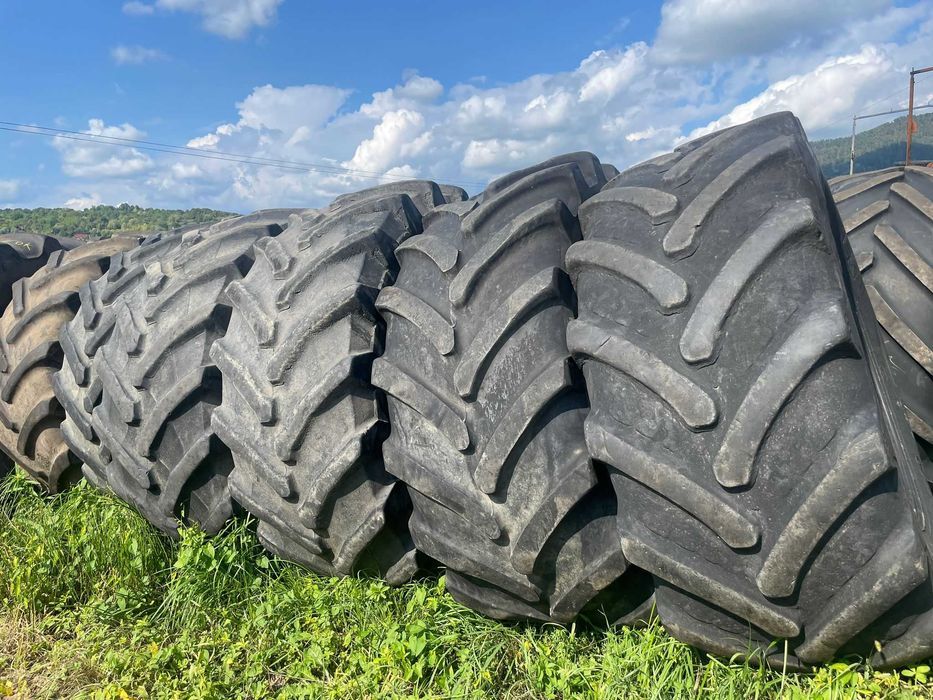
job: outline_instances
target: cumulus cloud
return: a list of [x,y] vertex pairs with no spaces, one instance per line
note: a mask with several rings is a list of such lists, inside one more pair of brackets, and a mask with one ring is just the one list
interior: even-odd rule
[[93,193],[89,194],[84,193],[68,199],[62,204],[63,207],[78,210],[84,210],[102,204],[102,201],[99,195]]
[[892,59],[878,48],[868,45],[858,53],[827,60],[808,73],[790,76],[773,84],[751,99],[736,106],[727,114],[692,132],[693,137],[745,122],[773,112],[787,110],[793,111],[810,130],[816,131],[833,123],[840,115],[853,113],[870,88],[893,71]]
[[[155,7],[162,10],[190,12],[201,16],[203,27],[208,31],[232,39],[244,38],[254,27],[263,27],[269,25],[276,17],[278,7],[283,0],[156,0]],[[127,3],[140,6],[142,3]]]
[[[52,143],[61,155],[63,172],[68,176],[85,178],[92,177],[110,178],[131,176],[146,172],[153,167],[153,162],[148,155],[134,148],[115,147],[101,143],[74,140],[56,136]],[[139,139],[145,136],[144,132],[129,124],[108,127],[101,119],[90,119],[88,128],[81,133],[93,136],[111,137],[121,139]]]
[[428,140],[424,131],[425,120],[422,114],[405,109],[385,113],[374,128],[371,137],[362,141],[356,149],[352,158],[343,164],[348,169],[380,173],[388,169],[402,156],[416,155],[424,150]]
[[149,62],[167,59],[167,55],[158,49],[144,47],[137,45],[131,46],[123,45],[119,45],[111,49],[111,57],[117,65],[123,65],[132,64],[137,65]]
[[764,2],[760,0],[668,0],[661,8],[662,17],[654,48],[657,59],[670,63],[699,63],[731,58],[742,55],[760,55],[778,47],[786,47],[803,37],[837,32],[846,23],[878,13],[891,6],[890,0],[783,0],[779,2]]
[[255,88],[249,96],[237,105],[240,115],[240,126],[259,130],[268,129],[280,131],[290,139],[299,128],[317,129],[331,119],[350,95],[350,91],[329,86],[312,84],[308,85],[277,88],[270,85]]
[[644,69],[644,63],[648,48],[646,44],[639,42],[625,50],[621,56],[604,51],[596,51],[580,65],[580,71],[589,76],[579,91],[579,99],[584,102],[600,99],[604,101],[610,100],[633,81]]
[[[933,40],[933,8],[928,3],[904,9],[869,0],[852,0],[853,17],[838,21],[830,35],[812,33],[785,8],[742,0],[723,5],[722,22],[734,29],[752,21],[776,26],[792,49],[719,64],[719,57],[697,65],[689,55],[672,64],[663,44],[676,36],[674,20],[687,22],[700,6],[717,7],[726,0],[669,0],[657,44],[639,43],[597,50],[562,72],[538,74],[510,83],[468,81],[446,86],[432,76],[407,71],[399,82],[351,102],[351,91],[342,85],[258,85],[241,99],[215,130],[188,135],[188,146],[264,158],[263,166],[217,160],[198,159],[58,141],[64,173],[86,181],[76,184],[106,200],[165,206],[206,206],[240,211],[275,206],[319,206],[348,189],[376,184],[368,173],[382,173],[387,179],[418,176],[459,184],[476,193],[490,178],[562,152],[587,149],[621,168],[665,152],[684,139],[786,108],[798,114],[812,137],[843,132],[853,112],[893,92],[908,65],[922,63]],[[114,126],[93,119],[89,132],[137,138],[142,133],[130,125]],[[718,56],[736,56],[748,46],[723,46]],[[824,13],[836,12],[835,0],[825,0]],[[795,0],[787,0],[787,6],[813,14]],[[753,50],[766,53],[769,39]],[[699,48],[708,39],[694,36]]]

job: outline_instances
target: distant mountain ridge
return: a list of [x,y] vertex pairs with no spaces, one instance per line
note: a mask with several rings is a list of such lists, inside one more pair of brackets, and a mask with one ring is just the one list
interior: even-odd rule
[[[856,150],[855,172],[862,172],[886,168],[904,161],[906,146],[906,116],[856,134]],[[849,135],[837,138],[811,141],[811,145],[827,178],[848,174],[851,142]],[[933,161],[933,111],[914,116],[918,128],[912,139],[912,161]]]
[[81,210],[64,208],[0,209],[0,234],[20,231],[67,236],[86,234],[90,237],[108,237],[117,233],[168,230],[192,224],[208,224],[233,215],[234,213],[201,208],[174,210],[147,208],[126,204],[115,206],[100,205]]

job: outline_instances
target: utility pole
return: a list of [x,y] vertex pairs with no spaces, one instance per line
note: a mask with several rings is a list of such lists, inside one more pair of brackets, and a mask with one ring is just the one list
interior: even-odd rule
[[[858,120],[908,112],[908,109],[896,109],[882,112],[862,115],[857,115],[853,116],[853,126],[850,149],[850,175],[854,174],[856,125]],[[929,109],[933,108],[933,103],[913,106],[913,110]]]
[[911,69],[909,83],[909,97],[907,127],[905,165],[910,166],[912,135],[914,123],[913,119],[914,101],[915,75],[933,71],[933,66],[920,69]]
[[855,149],[856,127],[858,116],[854,114],[852,121],[851,145],[850,148],[850,165],[849,174],[850,176],[854,174],[855,160]]

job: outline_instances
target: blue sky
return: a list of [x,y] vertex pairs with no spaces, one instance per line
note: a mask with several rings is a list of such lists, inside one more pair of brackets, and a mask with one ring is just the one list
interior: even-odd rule
[[[795,110],[812,137],[845,133],[853,112],[899,107],[906,99],[906,68],[933,63],[933,2],[893,3],[888,0],[783,0],[667,0],[663,2],[548,2],[470,3],[319,2],[311,0],[157,0],[64,2],[5,0],[0,5],[0,60],[7,69],[0,84],[0,121],[51,126],[105,136],[137,139],[348,169],[345,173],[304,172],[0,131],[0,207],[134,203],[170,207],[208,206],[243,211],[272,206],[320,206],[338,193],[379,182],[361,173],[434,178],[476,189],[491,177],[567,150],[588,149],[621,167],[665,151],[687,138],[780,109]],[[932,80],[919,86],[919,101],[933,100]]]

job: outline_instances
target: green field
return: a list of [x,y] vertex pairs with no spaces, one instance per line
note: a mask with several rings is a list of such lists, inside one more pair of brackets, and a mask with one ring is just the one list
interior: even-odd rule
[[386,698],[594,698],[933,697],[925,665],[897,673],[877,673],[857,664],[837,664],[808,676],[780,673],[709,658],[672,639],[656,623],[639,630],[502,624],[483,618],[458,605],[444,592],[443,581],[423,581],[395,590],[376,580],[328,579],[264,556],[246,522],[211,540],[194,530],[185,531],[178,544],[162,538],[128,507],[84,484],[55,499],[38,495],[24,476],[16,473],[0,486],[0,697],[33,698]]

